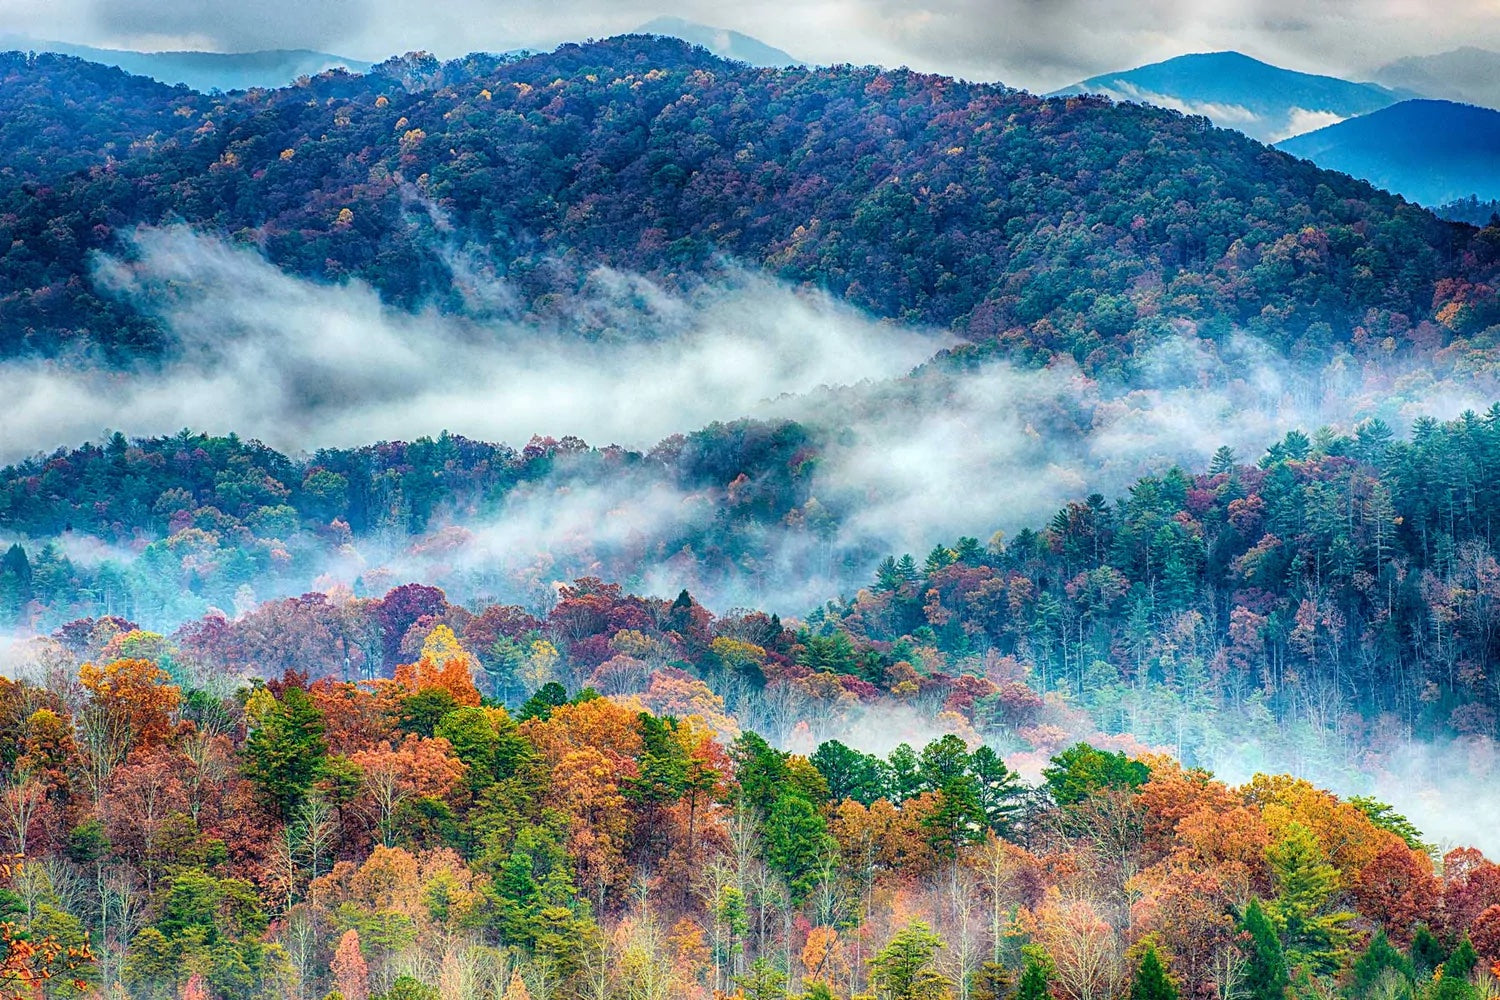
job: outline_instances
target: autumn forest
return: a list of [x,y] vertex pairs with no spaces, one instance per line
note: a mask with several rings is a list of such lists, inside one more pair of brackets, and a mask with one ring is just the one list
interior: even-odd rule
[[[0,1000],[1493,1000],[1500,995],[1500,871],[1494,786],[1500,751],[1500,220],[1471,226],[1178,111],[867,66],[755,68],[669,38],[631,35],[530,54],[396,57],[360,74],[334,69],[278,89],[200,93],[58,54],[0,54],[0,531]],[[413,430],[364,433],[373,413]]]

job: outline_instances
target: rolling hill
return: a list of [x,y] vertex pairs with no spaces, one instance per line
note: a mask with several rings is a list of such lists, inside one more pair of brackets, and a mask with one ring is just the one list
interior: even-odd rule
[[1428,206],[1438,206],[1476,195],[1481,200],[1500,199],[1500,111],[1446,101],[1412,100],[1284,141],[1278,147],[1326,168],[1344,172]]
[[1364,114],[1396,102],[1402,96],[1382,86],[1298,72],[1271,65],[1237,52],[1230,51],[1187,55],[1117,73],[1097,76],[1056,92],[1060,95],[1085,93],[1102,94],[1121,101],[1143,102],[1205,116],[1221,127],[1236,129],[1262,141],[1273,142],[1352,116]]
[[191,51],[147,52],[107,49],[50,40],[40,40],[12,35],[0,35],[0,48],[32,52],[46,52],[72,56],[172,85],[181,84],[201,92],[283,87],[292,84],[298,77],[315,75],[330,69],[342,67],[352,72],[364,72],[372,66],[370,62],[309,50],[268,50],[238,53]]
[[[1466,254],[1473,232],[1404,206],[1391,196],[1174,111],[1087,98],[1047,100],[1000,87],[868,66],[755,70],[670,39],[627,36],[519,60],[477,55],[446,63],[421,55],[387,61],[364,75],[330,74],[284,90],[203,105],[201,96],[163,88],[148,99],[177,127],[108,171],[76,172],[0,192],[0,320],[4,353],[54,353],[82,346],[131,353],[165,346],[157,321],[91,279],[95,251],[125,252],[134,227],[171,219],[254,243],[282,270],[319,281],[364,280],[397,307],[467,310],[455,253],[502,274],[516,315],[534,321],[564,307],[600,265],[688,284],[734,261],[831,293],[878,316],[951,329],[976,342],[1034,359],[1069,353],[1092,371],[1118,370],[1136,349],[1181,322],[1247,330],[1282,348],[1326,348],[1389,312],[1418,320],[1434,314],[1437,280],[1458,275],[1486,281],[1494,260]],[[23,61],[2,87],[65,88],[71,63]],[[106,128],[88,121],[18,142],[92,144]]]
[[199,116],[216,104],[213,98],[77,58],[47,53],[0,52],[0,186],[64,176],[76,170],[103,166],[144,154],[179,132],[191,132]]

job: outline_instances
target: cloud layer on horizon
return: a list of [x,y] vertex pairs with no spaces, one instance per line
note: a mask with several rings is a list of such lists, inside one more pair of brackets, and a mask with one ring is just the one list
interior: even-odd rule
[[478,0],[436,0],[421,6],[419,18],[405,0],[267,0],[252,6],[229,0],[0,0],[0,20],[10,31],[66,41],[139,48],[204,48],[230,52],[270,48],[311,48],[374,59],[419,48],[452,57],[473,49],[540,47],[629,31],[659,15],[672,15],[745,32],[814,62],[851,62],[899,65],[1048,91],[1090,76],[1190,52],[1235,49],[1297,69],[1357,77],[1396,58],[1471,45],[1500,47],[1500,21],[1490,0],[1456,0],[1441,17],[1412,0],[1320,0],[1311,4],[1286,0],[1157,0],[1143,4],[1116,0],[818,0],[789,6],[757,0],[732,5],[716,0],[629,0],[605,5],[594,0],[517,0],[498,6]]

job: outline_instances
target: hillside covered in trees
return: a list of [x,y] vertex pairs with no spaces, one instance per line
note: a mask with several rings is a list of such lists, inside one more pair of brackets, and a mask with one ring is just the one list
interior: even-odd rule
[[[10,996],[429,998],[891,998],[1131,998],[1343,996],[1479,1000],[1491,994],[1500,947],[1500,868],[1470,848],[1437,853],[1405,818],[1374,799],[1341,800],[1299,779],[1262,776],[1235,788],[1162,755],[1117,753],[1078,743],[1057,752],[1031,783],[1020,780],[992,749],[949,735],[874,756],[830,740],[805,755],[779,750],[729,716],[699,685],[659,673],[646,696],[569,693],[554,680],[507,710],[472,683],[484,670],[446,624],[413,625],[414,648],[387,678],[360,683],[296,672],[242,686],[224,674],[195,674],[214,644],[207,630],[178,647],[108,619],[63,631],[51,645],[44,682],[0,681],[4,837],[20,858],[0,899],[0,982]],[[661,625],[690,638],[705,625],[701,611],[682,601],[656,606]],[[579,587],[562,599],[575,623],[602,612],[607,591]],[[430,595],[393,593],[381,613],[412,615]],[[650,656],[647,631],[616,633],[628,653]],[[721,636],[713,645],[730,662],[751,644]],[[492,635],[517,626],[503,612],[487,623]]]
[[[481,56],[445,63],[418,54],[382,64],[361,77],[333,71],[291,88],[212,100],[142,82],[137,143],[150,149],[0,191],[0,320],[5,353],[162,352],[172,341],[149,307],[100,290],[89,277],[93,251],[126,252],[133,226],[182,220],[257,247],[283,269],[322,281],[365,280],[394,305],[475,312],[474,283],[505,283],[524,318],[558,315],[592,269],[602,265],[683,283],[712,272],[725,256],[828,291],[880,316],[950,328],[1025,356],[1062,352],[1105,372],[1182,321],[1214,330],[1245,329],[1289,352],[1318,353],[1339,342],[1446,338],[1456,309],[1478,330],[1493,326],[1497,234],[1445,222],[1395,197],[1174,112],[1094,98],[1041,99],[1001,87],[876,68],[758,69],[722,60],[675,40],[627,36],[513,61]],[[113,120],[72,119],[17,138],[6,156],[26,166],[59,141],[102,151],[115,141]],[[78,90],[79,63],[53,56],[15,62],[1,92]]]
[[[1490,536],[1499,513],[1500,409],[1445,424],[1420,420],[1408,441],[1373,420],[1352,435],[1292,433],[1250,465],[1223,448],[1207,470],[1146,477],[1113,502],[1097,494],[1066,505],[1049,523],[885,559],[864,588],[755,639],[748,671],[724,670],[709,633],[685,642],[661,632],[656,659],[625,658],[640,683],[670,663],[710,682],[721,697],[754,702],[765,689],[808,700],[792,717],[834,719],[883,693],[911,694],[926,715],[955,709],[973,731],[1025,751],[1052,749],[1059,733],[1079,733],[1079,716],[1036,714],[1052,698],[1104,730],[1171,746],[1189,761],[1211,763],[1245,742],[1292,748],[1293,758],[1344,768],[1410,737],[1500,737],[1500,694],[1495,687],[1497,570]],[[496,674],[494,696],[523,689],[517,650],[545,639],[573,685],[593,684],[619,653],[617,632],[665,611],[610,611],[616,601],[646,607],[610,581],[586,625],[557,624],[559,572],[640,583],[654,566],[691,588],[758,573],[772,586],[830,556],[839,514],[807,493],[806,467],[817,464],[816,444],[792,426],[721,425],[643,456],[537,442],[520,454],[455,438],[328,453],[299,461],[239,440],[189,437],[105,444],[8,469],[0,487],[0,526],[36,539],[13,544],[0,561],[0,606],[11,623],[42,633],[77,619],[131,618],[148,628],[240,636],[211,660],[216,672],[276,675],[289,668],[372,678],[393,667],[412,621],[392,627],[377,610],[395,584],[442,584],[463,597],[426,608],[461,636],[470,617],[501,614],[514,625],[497,654],[489,630],[469,646]],[[714,516],[670,523],[654,535],[582,531],[552,545],[540,560],[507,565],[492,551],[465,562],[487,513],[561,462],[576,463],[569,477],[540,495],[544,505],[637,465],[679,478]],[[794,724],[756,724],[787,740]],[[789,551],[806,560],[800,569],[773,558]],[[272,636],[241,649],[244,634]],[[1006,691],[1025,709],[995,702]]]
[[[1494,386],[1500,227],[1461,225],[1192,117],[1098,98],[1041,99],[1003,87],[875,67],[751,68],[669,39],[628,36],[523,57],[403,58],[278,89],[205,96],[55,55],[0,57],[0,433],[25,426],[0,484],[0,1000],[1492,1000],[1500,991],[1500,868],[1482,855],[1500,724],[1499,406],[1439,422]],[[475,395],[433,378],[400,412],[464,413],[531,380],[608,409],[576,375],[606,355],[583,351],[549,367],[519,363],[526,336],[655,342],[667,354],[689,293],[745,272],[833,295],[870,325],[948,331],[931,362],[789,391],[767,419],[677,420],[655,446],[628,448],[564,435],[492,444],[456,434],[299,452],[191,430],[56,449],[45,414],[109,397],[128,431],[134,407],[223,361],[205,337],[244,340],[341,283],[362,283],[246,351],[240,379],[196,384],[211,403],[232,391],[309,397],[283,413],[315,424],[346,394],[403,387],[423,351],[452,367],[491,353],[516,365]],[[278,369],[277,345],[401,315],[381,336],[414,338],[340,380],[343,356]],[[1192,466],[1178,442],[1227,431],[1214,408],[1280,439]],[[923,511],[956,485],[994,500],[939,545]],[[214,277],[269,270],[231,300],[172,255],[223,254]],[[732,371],[777,347],[713,339]],[[1332,413],[1339,426],[1284,434],[1289,412]],[[595,308],[601,274],[640,308]],[[817,309],[799,312],[808,337],[833,336]],[[981,475],[921,483],[950,463]],[[170,227],[181,238],[142,243],[141,227]]]

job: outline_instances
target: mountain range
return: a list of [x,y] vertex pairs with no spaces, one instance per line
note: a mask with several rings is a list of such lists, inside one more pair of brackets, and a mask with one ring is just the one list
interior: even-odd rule
[[[1489,82],[1500,77],[1500,54],[1469,48],[1438,55],[1400,60],[1376,71],[1377,83],[1363,83],[1287,70],[1235,52],[1187,55],[1130,70],[1094,77],[1056,93],[1060,94],[1098,93],[1120,101],[1145,103],[1205,116],[1221,127],[1236,129],[1327,168],[1349,174],[1433,208],[1473,197],[1485,203],[1500,193],[1500,111],[1500,90]],[[1471,218],[1474,213],[1455,208],[1456,218]]]
[[69,55],[105,66],[111,66],[170,85],[181,84],[204,93],[216,90],[227,91],[288,86],[300,76],[311,76],[336,67],[354,72],[364,72],[370,68],[370,62],[317,51],[280,49],[235,53],[195,51],[170,51],[150,52],[97,48],[91,46],[12,35],[0,35],[0,49]]
[[736,31],[702,24],[671,16],[660,16],[640,26],[636,33],[674,37],[700,46],[721,57],[762,67],[783,67],[801,64],[801,60],[782,50],[753,37]]
[[[228,53],[201,51],[142,51],[106,48],[0,32],[0,50],[69,55],[104,66],[113,67],[169,85],[183,85],[203,93],[289,86],[299,78],[339,68],[355,73],[368,72],[374,62],[306,49],[280,49]],[[638,27],[637,33],[680,38],[725,58],[762,67],[792,66],[801,62],[791,54],[740,32],[690,21],[679,17],[659,16]],[[514,50],[506,54],[519,54],[524,50]]]
[[1278,67],[1235,51],[1185,55],[1126,71],[1096,76],[1054,93],[1061,95],[1085,93],[1100,94],[1119,100],[1147,103],[1207,117],[1220,127],[1234,128],[1262,141],[1273,142],[1355,115],[1367,114],[1401,100],[1402,93],[1374,83],[1356,83],[1333,77],[1298,72]]
[[1410,100],[1280,142],[1278,148],[1313,161],[1322,167],[1347,173],[1425,205],[1438,206],[1476,195],[1481,201],[1500,199],[1500,111],[1448,101]]
[[[423,55],[387,61],[361,76],[333,73],[251,99],[212,99],[94,70],[64,57],[14,57],[0,94],[67,93],[74,75],[92,79],[89,106],[126,100],[134,117],[76,115],[67,127],[18,130],[0,165],[25,181],[0,192],[0,319],[5,353],[60,352],[89,347],[131,351],[167,343],[159,318],[93,277],[99,253],[125,252],[135,226],[179,220],[253,244],[285,271],[316,281],[365,280],[397,307],[466,310],[464,259],[504,277],[511,308],[533,319],[565,305],[600,265],[683,283],[735,259],[797,284],[821,288],[875,315],[944,327],[1010,351],[1070,354],[1093,369],[1111,370],[1175,322],[1240,325],[1283,346],[1341,340],[1385,310],[1418,320],[1434,312],[1434,282],[1491,265],[1461,253],[1473,234],[1402,206],[1395,198],[1191,117],[1102,99],[1045,100],[1006,88],[868,66],[760,71],[670,39],[628,36],[521,59],[476,55],[446,63]],[[47,173],[52,149],[102,149],[106,140],[119,147],[87,169]],[[1290,282],[1279,260],[1311,230],[1322,233],[1319,260]]]

